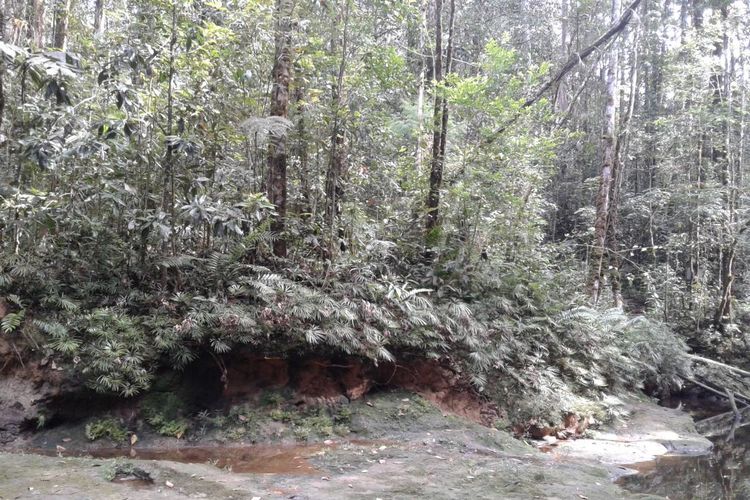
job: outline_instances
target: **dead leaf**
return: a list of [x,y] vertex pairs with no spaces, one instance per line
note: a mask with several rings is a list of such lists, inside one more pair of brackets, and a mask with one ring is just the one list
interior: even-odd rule
[[132,434],[130,438],[130,442],[131,446],[135,445],[136,444],[138,440],[138,436],[136,434]]

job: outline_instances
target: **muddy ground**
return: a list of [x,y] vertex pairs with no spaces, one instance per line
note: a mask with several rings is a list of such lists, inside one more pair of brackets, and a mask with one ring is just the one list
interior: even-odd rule
[[[412,393],[401,391],[383,391],[347,405],[347,427],[328,437],[308,436],[306,441],[289,440],[282,431],[278,440],[253,445],[253,439],[228,440],[226,433],[206,431],[199,439],[160,438],[142,433],[133,444],[108,442],[87,440],[81,424],[61,425],[14,443],[15,452],[0,454],[0,498],[89,498],[93,499],[156,498],[295,498],[299,499],[376,498],[608,499],[617,498],[659,498],[627,493],[611,481],[619,466],[598,463],[598,459],[567,453],[545,453],[504,431],[487,427],[447,413]],[[135,467],[148,474],[154,482],[144,481],[128,474]],[[75,457],[86,453],[113,458]],[[52,456],[21,452],[32,450]]]

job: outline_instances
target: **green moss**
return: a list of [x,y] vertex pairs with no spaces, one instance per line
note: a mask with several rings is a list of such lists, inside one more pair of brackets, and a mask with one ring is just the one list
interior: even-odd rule
[[297,440],[301,441],[305,441],[309,439],[310,437],[311,431],[309,428],[305,427],[295,427],[293,431],[294,436]]
[[403,399],[390,414],[390,417],[396,419],[405,419],[403,418],[412,419],[417,418],[430,412],[433,408],[431,404],[419,396],[414,395],[413,397]]
[[335,413],[333,417],[334,423],[341,425],[347,425],[351,422],[352,416],[352,409],[348,406],[340,406]]
[[89,440],[94,441],[104,437],[109,438],[116,442],[120,442],[125,440],[127,436],[127,431],[119,420],[111,417],[101,419],[97,419],[87,424],[85,428],[85,435]]
[[239,441],[245,439],[248,435],[248,431],[245,427],[239,426],[235,426],[225,430],[224,434],[227,439],[231,441]]
[[262,406],[272,406],[277,407],[283,404],[287,399],[283,394],[277,391],[265,391],[262,395],[260,401]]
[[334,426],[332,418],[328,415],[320,414],[317,415],[306,417],[301,420],[298,425],[301,427],[310,429],[310,433],[322,437],[330,437],[334,435]]
[[279,422],[289,423],[295,420],[295,416],[292,412],[279,409],[276,409],[271,411],[269,415],[272,420]]

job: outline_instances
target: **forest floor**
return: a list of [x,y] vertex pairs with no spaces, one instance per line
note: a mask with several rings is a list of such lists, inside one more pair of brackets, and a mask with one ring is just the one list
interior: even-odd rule
[[[0,498],[142,498],[289,498],[302,499],[385,498],[602,499],[623,498],[658,498],[628,493],[612,481],[629,470],[624,465],[645,461],[665,453],[703,453],[710,444],[697,434],[688,415],[634,399],[623,403],[631,417],[591,434],[594,439],[580,439],[551,446],[546,453],[504,431],[489,428],[445,412],[404,390],[374,393],[365,400],[352,403],[348,435],[303,444],[218,442],[210,434],[189,444],[182,440],[141,436],[133,447],[111,448],[86,440],[82,426],[58,426],[15,444],[15,452],[0,453]],[[117,473],[137,467],[151,475],[152,483]]]

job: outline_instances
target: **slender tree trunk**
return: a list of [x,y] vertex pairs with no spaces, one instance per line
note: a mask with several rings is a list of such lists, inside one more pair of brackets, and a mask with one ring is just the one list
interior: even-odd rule
[[[440,194],[444,166],[448,121],[447,106],[440,87],[443,81],[442,16],[442,0],[436,0],[435,5],[435,60],[434,64],[435,86],[435,98],[434,102],[432,158],[427,201],[427,211],[426,224],[427,236],[429,240],[433,239],[435,229],[439,227],[439,216]],[[452,35],[455,11],[455,0],[450,0],[449,19],[449,36],[448,49],[449,57],[452,57]],[[450,71],[449,67],[446,63],[446,70]]]
[[71,0],[56,0],[54,16],[54,28],[53,45],[57,48],[63,51],[67,50],[68,27],[69,23],[69,16],[71,5]]
[[[448,43],[446,55],[446,62],[445,69],[446,75],[450,75],[452,71],[453,63],[454,31],[455,0],[450,0],[449,17],[449,24]],[[447,99],[443,99],[442,104],[440,140],[440,158],[444,164],[446,153],[446,148],[449,113]],[[440,177],[440,184],[442,183],[442,171]],[[440,189],[441,185],[438,185],[438,189]]]
[[[165,213],[170,214],[169,224],[170,230],[170,240],[173,254],[175,250],[175,214],[174,163],[173,146],[169,143],[167,143],[164,164],[164,172],[162,194],[162,209]],[[166,133],[169,137],[173,134],[174,126],[174,91],[175,63],[177,43],[177,8],[176,4],[177,0],[172,0],[171,25],[171,32],[169,46],[169,63],[168,78],[167,101],[167,116]],[[164,280],[166,284],[166,274]],[[166,241],[164,245],[166,250]]]
[[732,78],[729,57],[729,38],[727,32],[728,7],[724,6],[720,10],[723,35],[715,44],[714,55],[722,62],[711,77],[711,85],[713,89],[713,107],[722,115],[716,136],[723,137],[721,141],[713,139],[715,143],[712,148],[712,159],[722,186],[724,209],[727,215],[727,222],[722,229],[722,242],[719,247],[720,289],[719,303],[715,312],[714,325],[719,331],[723,331],[726,323],[731,320],[734,276],[735,249],[737,244],[735,231],[736,215],[734,204],[734,181],[731,170],[730,150],[731,146],[731,128],[732,100],[730,83]]
[[[300,187],[303,201],[302,205],[299,209],[300,213],[309,214],[312,210],[312,194],[310,184],[310,177],[308,151],[307,146],[309,137],[306,129],[305,114],[305,89],[301,80],[294,85],[294,100],[297,118],[296,129],[296,137],[297,141],[296,152],[300,162]],[[302,72],[297,72],[295,67],[295,75]]]
[[418,86],[417,111],[417,135],[415,157],[415,164],[417,176],[421,173],[423,161],[423,157],[424,113],[424,104],[426,72],[425,49],[426,51],[425,36],[427,17],[427,4],[425,0],[421,0],[420,5],[420,13],[419,42],[418,46],[420,62],[420,70]]
[[[594,304],[598,303],[602,290],[604,276],[603,269],[604,258],[607,242],[608,219],[611,208],[611,193],[616,157],[616,147],[617,139],[616,128],[619,94],[618,75],[619,55],[617,43],[611,50],[606,75],[606,95],[604,129],[602,142],[603,150],[603,160],[600,175],[600,183],[596,201],[596,211],[594,237],[589,284],[592,300]],[[612,0],[612,19],[615,20],[619,16],[620,4],[619,0]]]
[[29,17],[30,28],[29,31],[29,40],[32,47],[36,49],[41,49],[44,45],[44,25],[45,5],[44,0],[31,0],[31,11]]
[[104,24],[104,14],[105,0],[95,0],[94,19],[94,34],[99,35],[102,33]]
[[[289,92],[292,65],[291,60],[291,20],[293,5],[291,0],[276,0],[275,11],[275,49],[274,64],[272,72],[272,86],[270,115],[286,118],[288,114]],[[274,204],[276,211],[276,215],[271,224],[271,230],[276,236],[274,243],[274,256],[285,258],[287,254],[287,244],[284,233],[286,221],[287,207],[287,164],[286,135],[272,135],[269,140],[268,155],[269,172],[268,195],[270,202]]]
[[[568,0],[562,0],[561,5],[561,30],[560,49],[561,57],[564,58],[568,53]],[[556,111],[561,112],[565,112],[568,108],[568,100],[566,80],[564,78],[559,81],[556,91],[554,103]]]
[[332,97],[333,126],[332,131],[330,156],[325,185],[326,197],[326,209],[325,214],[329,232],[328,245],[331,258],[336,254],[337,249],[336,240],[344,235],[338,227],[338,221],[340,216],[343,193],[342,179],[347,169],[347,153],[345,143],[344,129],[345,121],[343,102],[343,84],[346,68],[346,62],[348,55],[348,34],[350,1],[345,0],[342,12],[338,14],[337,24],[341,27],[338,36],[334,36],[332,43],[332,53],[337,50],[340,40],[341,52],[341,57],[338,69],[332,87],[333,92]]
[[443,66],[442,31],[442,0],[435,0],[435,49],[433,65],[433,75],[435,83],[434,89],[433,130],[430,182],[427,203],[426,228],[429,234],[437,226],[438,218],[439,194],[439,186],[442,174],[442,159],[440,155],[442,112],[442,95],[439,88],[443,78],[442,70]]

